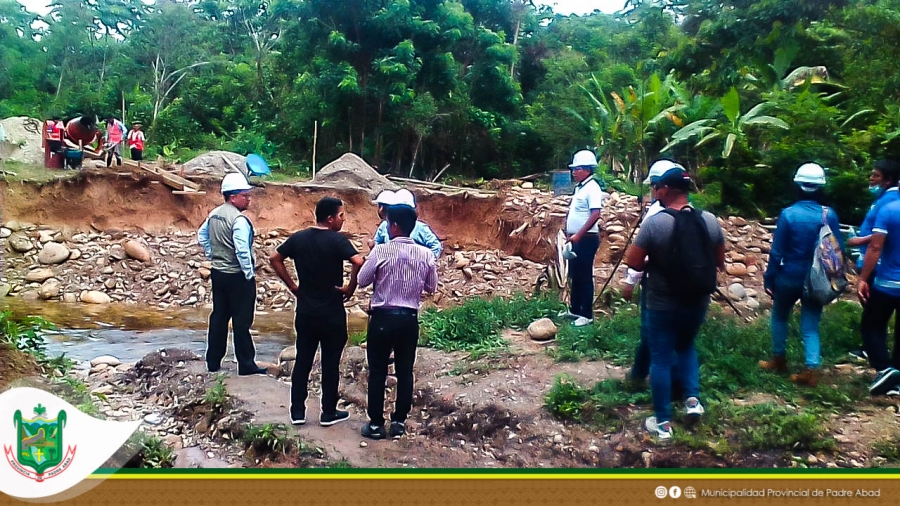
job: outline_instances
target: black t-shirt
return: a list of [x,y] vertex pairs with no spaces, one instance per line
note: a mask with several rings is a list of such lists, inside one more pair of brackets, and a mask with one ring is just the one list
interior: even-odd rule
[[297,309],[298,314],[341,318],[345,317],[342,295],[337,289],[343,285],[343,263],[359,253],[345,236],[333,231],[314,228],[309,228],[295,233],[276,249],[280,255],[293,259],[298,276]]

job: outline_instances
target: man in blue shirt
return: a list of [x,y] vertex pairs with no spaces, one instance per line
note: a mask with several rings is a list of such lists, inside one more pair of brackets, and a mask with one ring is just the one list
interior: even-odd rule
[[[900,191],[898,191],[898,179],[900,179],[900,164],[891,160],[880,160],[874,164],[874,168],[869,177],[869,191],[875,196],[875,200],[866,215],[859,229],[859,236],[848,239],[848,246],[853,247],[859,247],[860,255],[857,261],[857,271],[861,273],[868,245],[872,238],[872,229],[878,212],[889,203],[900,200]],[[849,351],[850,356],[858,360],[865,361],[869,358],[864,348]],[[866,280],[871,285],[874,279],[870,277]]]
[[[894,201],[882,207],[876,215],[862,271],[858,284],[858,295],[865,306],[861,327],[865,348],[870,364],[877,372],[876,379],[869,385],[869,390],[872,395],[884,395],[900,389],[900,334],[896,325],[893,336],[895,340],[893,358],[889,355],[886,344],[887,334],[887,326],[891,316],[900,309],[900,201]],[[874,279],[870,283],[870,278],[874,273]]]
[[[386,217],[386,211],[389,206],[396,205],[405,205],[415,209],[415,200],[410,190],[402,189],[396,192],[386,190],[380,193],[375,202],[378,206],[378,216],[383,220],[376,231],[374,237],[369,242],[370,249],[379,244],[386,244],[390,239]],[[430,249],[434,255],[436,260],[442,252],[442,246],[439,239],[428,225],[418,219],[410,236],[414,243],[424,246]]]

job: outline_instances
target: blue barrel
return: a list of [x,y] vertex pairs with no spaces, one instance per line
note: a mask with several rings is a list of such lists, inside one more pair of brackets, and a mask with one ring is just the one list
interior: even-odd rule
[[552,173],[552,188],[554,196],[563,195],[570,195],[574,189],[574,186],[571,172],[567,170],[559,170]]

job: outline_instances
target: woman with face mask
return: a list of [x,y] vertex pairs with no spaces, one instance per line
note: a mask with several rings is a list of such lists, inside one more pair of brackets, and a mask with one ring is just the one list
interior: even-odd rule
[[[898,191],[898,180],[900,180],[900,164],[892,160],[880,160],[875,163],[869,178],[869,191],[874,196],[875,200],[870,207],[859,230],[859,236],[848,239],[848,246],[860,248],[860,255],[857,261],[857,271],[861,272],[868,245],[871,239],[874,222],[878,211],[888,204],[896,200],[900,200],[900,191]],[[855,360],[866,361],[868,357],[863,348],[851,350],[849,353]],[[868,281],[871,286],[875,276],[874,271]]]

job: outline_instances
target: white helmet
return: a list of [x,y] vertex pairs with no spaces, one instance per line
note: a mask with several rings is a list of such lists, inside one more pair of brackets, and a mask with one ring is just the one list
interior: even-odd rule
[[569,166],[569,168],[584,167],[597,167],[598,163],[595,154],[589,150],[581,150],[574,154],[572,162]]
[[816,163],[811,162],[802,164],[797,170],[793,180],[796,183],[803,189],[807,191],[813,191],[826,184],[825,171],[823,167]]
[[252,188],[243,174],[237,172],[233,172],[225,175],[222,181],[221,188],[221,192],[223,193],[235,191],[249,190]]
[[660,177],[672,168],[677,168],[685,171],[683,166],[669,159],[660,159],[652,163],[647,176],[643,182],[644,186],[651,183],[651,178],[656,177]]
[[405,205],[415,209],[416,206],[414,196],[409,190],[405,189],[401,189],[396,192],[396,205]]
[[397,204],[397,198],[396,193],[390,190],[385,190],[380,192],[374,202],[375,204],[388,206]]

